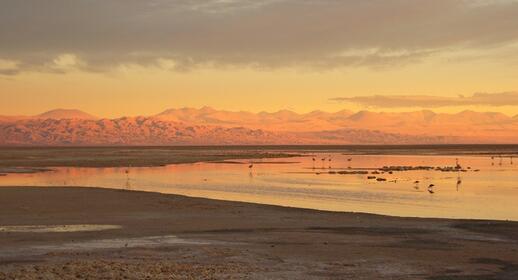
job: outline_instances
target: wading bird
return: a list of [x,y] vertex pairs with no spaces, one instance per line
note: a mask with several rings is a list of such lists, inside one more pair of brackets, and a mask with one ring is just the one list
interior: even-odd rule
[[459,187],[462,183],[462,180],[460,176],[458,176],[456,186],[456,190],[459,191]]

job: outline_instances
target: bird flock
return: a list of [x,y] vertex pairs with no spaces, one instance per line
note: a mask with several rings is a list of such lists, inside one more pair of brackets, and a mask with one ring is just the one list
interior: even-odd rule
[[[465,168],[461,165],[459,158],[455,158],[455,164],[450,166],[442,167],[420,166],[386,166],[378,168],[373,171],[361,170],[351,167],[351,162],[353,162],[353,157],[347,157],[344,159],[338,158],[337,162],[341,161],[348,164],[347,171],[343,170],[339,171],[332,167],[335,158],[331,155],[321,157],[313,156],[311,159],[313,170],[318,169],[329,169],[324,173],[329,174],[354,175],[367,175],[366,180],[374,180],[378,182],[390,182],[397,183],[399,179],[397,178],[390,180],[390,181],[385,178],[376,176],[380,174],[394,174],[394,172],[413,171],[430,171],[453,172],[457,172],[456,185],[457,192],[463,183],[461,176],[461,173],[469,171],[474,172],[481,171],[478,169],[472,169],[469,166]],[[491,166],[497,164],[501,166],[507,163],[513,166],[514,162],[514,156],[512,155],[505,156],[501,155],[491,156]],[[424,191],[430,194],[435,194],[437,190],[436,182],[427,182],[428,184]],[[126,188],[131,189],[130,176],[131,165],[124,169],[123,169],[126,179]],[[413,183],[413,188],[419,192],[423,183],[419,180],[415,180]],[[254,173],[254,162],[250,161],[248,167],[250,174]],[[319,175],[323,172],[315,172],[315,174]],[[317,165],[322,165],[318,167]]]
[[[458,191],[463,182],[460,174],[468,171],[479,172],[479,169],[472,169],[469,166],[465,168],[461,165],[459,158],[455,158],[455,164],[452,166],[441,167],[421,166],[385,166],[374,171],[370,172],[361,170],[339,171],[330,170],[324,173],[329,174],[341,174],[345,175],[352,174],[360,175],[364,174],[369,176],[365,177],[369,180],[375,180],[379,182],[389,182],[398,183],[398,178],[389,181],[385,178],[373,176],[379,174],[393,174],[394,172],[418,170],[427,171],[455,172],[458,174],[456,180],[456,190]],[[311,159],[312,165],[312,169],[332,169],[333,157],[330,155],[319,157],[313,156]],[[498,165],[502,165],[506,162],[505,159],[507,158],[510,165],[514,165],[514,156],[507,156],[500,155],[496,156],[491,156],[491,164],[494,165],[496,160]],[[435,194],[437,190],[437,186],[433,183],[429,183],[425,190],[430,194]],[[416,179],[413,183],[414,189],[419,191],[422,182]],[[353,157],[348,157],[344,160],[348,165],[347,169],[352,169],[351,164]],[[254,164],[251,162],[248,167],[252,171]],[[316,176],[322,174],[322,172],[315,172]]]
[[[458,191],[463,182],[460,174],[468,171],[479,172],[481,169],[472,169],[469,167],[464,168],[460,163],[459,159],[456,157],[454,166],[439,167],[421,166],[385,166],[377,170],[371,172],[365,171],[330,171],[325,173],[332,174],[358,174],[356,175],[366,174],[369,176],[365,177],[369,180],[375,180],[379,182],[384,182],[386,181],[395,183],[399,182],[397,178],[389,181],[385,178],[373,176],[379,174],[392,174],[397,171],[405,171],[418,170],[431,171],[452,172],[456,172],[458,175],[456,181],[456,190]],[[312,157],[312,169],[317,169],[317,162],[321,161],[322,165],[320,169],[331,168],[332,157],[330,156],[320,158],[316,157]],[[426,187],[426,191],[431,194],[435,194],[437,186],[433,183],[431,183]],[[421,181],[415,180],[413,185],[415,190],[420,190]],[[514,156],[509,156],[509,164],[514,164],[513,160]],[[352,163],[353,157],[344,159],[347,163]],[[503,156],[499,156],[500,161],[499,165],[503,164],[504,158]],[[491,157],[494,166],[495,156]],[[321,171],[314,174],[320,175]],[[347,168],[351,169],[350,164]],[[326,166],[326,162],[330,163]]]

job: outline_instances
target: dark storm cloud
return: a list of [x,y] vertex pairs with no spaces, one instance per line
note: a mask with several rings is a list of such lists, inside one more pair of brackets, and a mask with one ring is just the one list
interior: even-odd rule
[[484,48],[504,45],[516,41],[518,37],[518,5],[517,1],[417,0],[286,0],[253,1],[249,0],[149,0],[0,0],[0,59],[19,61],[17,70],[9,69],[10,73],[25,69],[44,70],[53,59],[64,53],[74,54],[86,62],[81,69],[99,71],[122,63],[155,64],[158,58],[168,58],[176,61],[177,69],[188,69],[204,63],[218,66],[237,65],[251,65],[259,67],[286,67],[299,65],[323,68],[346,66],[370,66],[400,64],[419,60],[429,55],[454,48]]
[[381,95],[367,96],[345,97],[333,98],[332,101],[347,102],[369,107],[388,108],[401,108],[408,107],[431,108],[435,108],[453,106],[518,106],[518,92],[504,92],[502,93],[476,93],[471,96],[445,97],[437,96],[415,95],[397,95],[393,96]]

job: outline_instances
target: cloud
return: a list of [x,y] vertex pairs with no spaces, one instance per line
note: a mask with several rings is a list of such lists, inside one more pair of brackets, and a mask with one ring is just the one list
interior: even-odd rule
[[19,73],[19,67],[20,63],[18,61],[3,59],[0,58],[0,75],[4,75],[8,76],[15,75]]
[[496,106],[518,106],[518,92],[503,92],[501,93],[476,93],[471,96],[445,97],[439,96],[415,95],[396,95],[392,96],[382,95],[367,96],[343,97],[332,98],[331,101],[352,103],[368,107],[389,108],[420,107],[418,108],[434,108],[454,106]]
[[0,57],[20,61],[19,70],[54,71],[48,66],[50,61],[63,54],[72,54],[84,62],[82,70],[101,71],[125,64],[157,65],[164,59],[176,62],[173,70],[186,70],[209,64],[215,66],[251,66],[271,68],[288,67],[332,68],[337,67],[379,67],[419,62],[429,56],[455,49],[485,49],[513,43],[518,40],[518,2],[510,0],[489,1],[447,0],[268,0],[263,1],[247,0],[94,0],[86,1],[54,0],[31,0],[19,1],[2,1],[0,12]]
[[87,67],[86,63],[77,56],[73,54],[66,53],[58,56],[48,63],[44,67],[50,71],[57,73],[66,73],[81,69]]

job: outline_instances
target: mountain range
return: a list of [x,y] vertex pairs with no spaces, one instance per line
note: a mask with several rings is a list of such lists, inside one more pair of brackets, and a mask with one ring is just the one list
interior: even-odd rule
[[125,117],[111,119],[99,118],[79,110],[57,109],[34,116],[0,116],[0,145],[183,145],[310,144],[433,144],[456,143],[518,143],[518,116],[511,117],[501,113],[465,111],[453,114],[437,113],[427,110],[408,112],[377,112],[365,111],[355,112],[344,110],[333,113],[318,111],[302,114],[286,110],[271,113],[267,112],[254,113],[245,111],[235,112],[204,107],[199,109],[192,108],[170,109],[152,116]]

